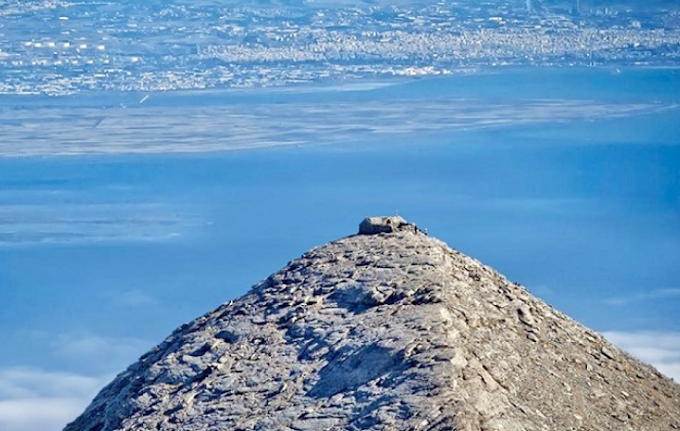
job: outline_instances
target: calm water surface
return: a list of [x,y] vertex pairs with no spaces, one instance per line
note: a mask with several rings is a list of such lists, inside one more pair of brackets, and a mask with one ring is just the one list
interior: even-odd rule
[[[355,232],[363,216],[397,213],[429,229],[430,234],[500,270],[548,302],[598,330],[680,330],[677,310],[680,303],[680,108],[680,74],[674,70],[548,70],[422,80],[347,92],[342,87],[210,94],[157,94],[140,105],[138,95],[83,96],[63,99],[0,99],[1,143],[0,174],[0,304],[1,344],[15,347],[0,357],[0,365],[41,365],[40,355],[59,334],[81,332],[149,340],[148,348],[180,324],[247,291],[250,286],[312,247]],[[83,365],[69,356],[50,358],[55,367],[74,370]],[[244,138],[235,150],[223,136],[240,136],[230,124],[242,127]],[[255,148],[263,138],[274,140],[279,133],[287,145]],[[198,128],[175,126],[188,113],[201,121]],[[129,137],[139,154],[121,154],[126,144],[110,136]],[[192,153],[175,152],[173,134]],[[101,128],[78,122],[104,117]],[[106,154],[88,154],[104,141]],[[9,157],[22,144],[24,158]],[[57,156],[65,148],[76,155]]]

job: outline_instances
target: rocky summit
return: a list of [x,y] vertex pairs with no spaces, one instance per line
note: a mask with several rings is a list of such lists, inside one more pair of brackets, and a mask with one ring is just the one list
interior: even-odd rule
[[680,386],[607,342],[602,336],[559,312],[487,266],[451,248],[400,218],[369,218],[362,223],[361,233],[311,250],[252,288],[247,295],[225,304],[181,327],[105,387],[81,416],[66,427],[65,431],[164,430],[275,430],[279,431],[346,430],[572,431],[659,431],[680,429]]

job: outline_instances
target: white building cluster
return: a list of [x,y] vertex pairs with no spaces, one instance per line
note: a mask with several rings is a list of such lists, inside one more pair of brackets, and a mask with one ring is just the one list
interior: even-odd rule
[[473,0],[423,5],[413,2],[400,2],[398,6],[372,6],[357,2],[320,6],[259,6],[253,1],[248,7],[230,3],[195,2],[184,4],[123,3],[111,0],[94,3],[10,0],[0,11],[0,94],[36,93],[65,94],[91,90],[155,91],[203,88],[252,87],[362,77],[380,78],[395,75],[437,75],[478,68],[506,66],[551,66],[634,65],[675,66],[680,65],[680,15],[677,11],[585,10],[535,10],[536,4],[510,0],[482,3]]

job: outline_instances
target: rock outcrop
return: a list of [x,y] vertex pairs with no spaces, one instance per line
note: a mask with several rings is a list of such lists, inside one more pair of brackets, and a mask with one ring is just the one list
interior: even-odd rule
[[409,227],[384,233],[351,236],[312,250],[252,288],[250,293],[184,325],[104,388],[82,415],[66,427],[66,431],[163,430],[275,430],[279,431],[330,430],[589,431],[655,431],[680,429],[680,386],[605,341],[602,337],[542,302],[492,269]]

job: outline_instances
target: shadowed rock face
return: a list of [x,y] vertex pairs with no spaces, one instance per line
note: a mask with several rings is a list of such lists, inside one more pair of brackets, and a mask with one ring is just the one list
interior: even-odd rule
[[351,236],[312,250],[257,285],[249,293],[181,327],[108,384],[80,417],[66,427],[66,431],[158,430],[350,430],[581,431],[617,430],[654,431],[680,429],[680,386],[606,342],[600,335],[586,328],[537,299],[490,268],[411,228],[387,233]]

